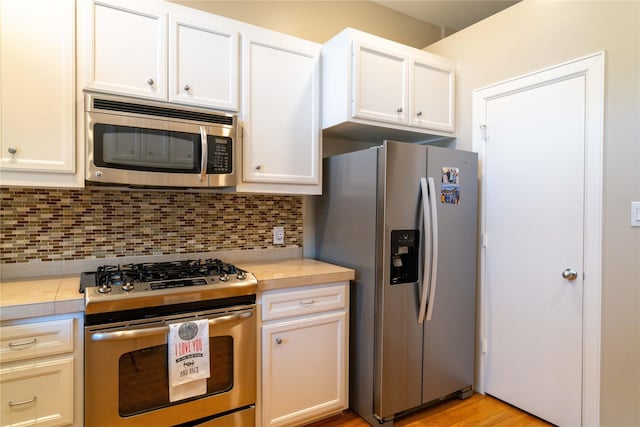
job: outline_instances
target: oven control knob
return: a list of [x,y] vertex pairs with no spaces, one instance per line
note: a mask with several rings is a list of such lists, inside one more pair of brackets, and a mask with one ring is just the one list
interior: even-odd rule
[[222,273],[220,276],[220,280],[223,282],[225,282],[229,280],[229,275],[226,273]]
[[245,272],[241,270],[238,270],[236,275],[237,279],[241,280],[245,280],[247,276]]
[[112,288],[108,284],[104,284],[100,286],[99,286],[97,290],[100,293],[105,294],[111,292]]
[[129,292],[134,290],[134,284],[129,282],[126,283],[121,286],[121,287],[123,291]]

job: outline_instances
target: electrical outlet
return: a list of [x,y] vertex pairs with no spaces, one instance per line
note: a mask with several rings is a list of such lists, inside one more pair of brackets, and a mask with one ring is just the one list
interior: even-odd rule
[[284,227],[274,227],[273,230],[273,244],[284,244]]

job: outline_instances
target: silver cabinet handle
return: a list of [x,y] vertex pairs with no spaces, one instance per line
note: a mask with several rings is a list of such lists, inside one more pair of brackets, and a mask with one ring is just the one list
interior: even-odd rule
[[30,345],[36,344],[37,340],[38,339],[34,338],[33,339],[27,342],[17,343],[9,342],[8,346],[11,348],[19,348],[24,347]]
[[148,78],[147,80],[147,84],[151,86],[154,84],[154,79],[152,78]]
[[13,155],[12,156],[16,154],[17,153],[17,149],[13,146],[9,146],[8,149],[9,154]]
[[276,344],[282,344],[283,341],[282,338],[279,337],[275,339]]
[[420,111],[416,114],[418,117],[422,116],[423,112],[422,114],[422,111]]
[[32,399],[24,401],[19,402],[15,402],[9,401],[8,404],[11,407],[21,406],[29,404],[34,402],[37,400],[37,396],[34,396]]
[[[130,330],[109,332],[97,332],[92,334],[91,337],[92,341],[104,341],[123,340],[162,334],[167,334],[169,331],[169,326],[159,326],[161,327],[146,328]],[[253,311],[244,311],[238,313],[217,317],[209,319],[209,325],[214,325],[240,319],[244,319],[253,316]]]
[[260,165],[256,165],[255,168],[257,170],[261,170],[262,166]]
[[310,305],[315,303],[316,302],[312,299],[307,299],[309,300],[303,300],[299,301],[299,304],[302,305]]
[[562,273],[562,277],[570,281],[572,281],[576,279],[577,277],[577,273],[574,269],[570,268],[566,268]]
[[186,91],[189,91],[190,89],[190,85],[186,84],[184,87],[185,92]]
[[401,107],[397,109],[397,112],[400,113],[403,111],[403,108]]

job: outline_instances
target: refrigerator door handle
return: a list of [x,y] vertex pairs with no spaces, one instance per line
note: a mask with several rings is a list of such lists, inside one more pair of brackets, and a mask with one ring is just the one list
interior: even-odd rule
[[438,254],[439,250],[438,245],[438,223],[436,199],[436,191],[434,177],[428,177],[429,192],[432,224],[432,228],[431,230],[433,246],[431,264],[431,272],[430,289],[428,303],[428,307],[425,319],[430,322],[432,315],[435,304],[435,296],[437,281]]
[[431,242],[430,224],[429,199],[427,179],[423,176],[420,181],[423,217],[424,241],[424,254],[423,267],[422,288],[418,318],[418,323],[421,324],[424,322],[426,310],[427,300],[429,292],[429,278],[431,271]]

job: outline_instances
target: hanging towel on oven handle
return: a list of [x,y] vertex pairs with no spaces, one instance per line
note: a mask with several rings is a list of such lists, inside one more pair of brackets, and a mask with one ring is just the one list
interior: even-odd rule
[[207,319],[170,324],[168,339],[169,387],[175,387],[196,380],[202,380],[210,377],[209,331],[209,324]]

